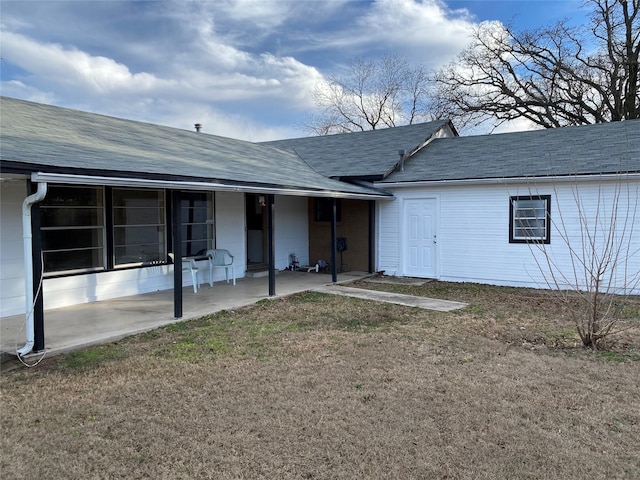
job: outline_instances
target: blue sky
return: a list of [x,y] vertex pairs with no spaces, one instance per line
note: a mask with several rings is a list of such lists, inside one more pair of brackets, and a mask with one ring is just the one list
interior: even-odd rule
[[470,29],[482,21],[497,21],[514,25],[517,29],[539,27],[567,18],[574,22],[583,22],[587,13],[580,0],[304,0],[108,1],[0,1],[1,95],[192,130],[194,122],[204,124],[203,132],[255,141],[304,136],[301,126],[314,111],[313,90],[328,75],[339,74],[355,57],[375,59],[390,53],[402,55],[414,64],[437,68],[452,60],[467,44]]

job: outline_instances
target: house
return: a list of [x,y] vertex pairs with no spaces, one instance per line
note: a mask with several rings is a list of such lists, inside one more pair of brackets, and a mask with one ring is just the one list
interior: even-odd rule
[[[336,269],[382,271],[392,275],[539,287],[546,287],[546,278],[539,266],[551,257],[563,272],[572,272],[570,247],[583,240],[585,227],[592,218],[604,223],[611,215],[611,201],[617,201],[616,241],[634,253],[626,264],[628,277],[640,270],[640,224],[635,225],[640,175],[640,121],[476,137],[459,137],[449,121],[441,121],[358,133],[254,143],[1,97],[0,154],[0,317],[27,314],[27,344],[19,353],[42,349],[44,309],[149,292],[174,289],[174,317],[182,317],[182,287],[191,284],[191,277],[173,266],[171,258],[187,257],[197,263],[201,283],[207,271],[206,249],[227,248],[234,256],[234,272],[239,279],[257,268],[269,271],[269,295],[274,295],[274,271],[288,268],[295,253],[301,266],[328,259],[334,282]],[[623,277],[612,279],[622,292],[630,283]]]
[[404,168],[374,183],[395,196],[392,202],[379,202],[376,268],[392,275],[434,278],[449,281],[535,287],[553,286],[552,273],[561,287],[588,287],[590,280],[579,260],[590,262],[610,245],[618,254],[616,271],[605,273],[603,280],[610,291],[640,294],[640,134],[640,119],[623,122],[502,134],[436,139],[406,162]]
[[[374,223],[368,221],[375,212],[374,204],[392,197],[369,182],[341,180],[319,173],[291,149],[242,141],[1,97],[0,155],[2,235],[0,245],[0,317],[27,313],[27,329],[33,323],[36,349],[44,348],[37,332],[42,331],[44,309],[169,289],[174,289],[175,317],[182,316],[182,286],[192,284],[191,277],[172,265],[172,258],[188,257],[198,264],[198,282],[204,282],[208,263],[203,253],[212,248],[227,248],[234,257],[234,272],[239,278],[254,269],[269,270],[269,294],[275,294],[274,272],[289,267],[294,253],[299,265],[313,264],[321,257],[331,259],[334,282],[336,266],[336,226],[353,225],[356,217],[349,212],[349,201],[367,209],[366,224],[359,226],[348,254],[360,256],[360,264],[373,270]],[[398,161],[398,148],[414,149],[431,136],[439,125],[426,125],[405,131],[382,168],[387,174]],[[309,257],[310,232],[309,223],[322,230],[331,251]],[[360,155],[358,162],[362,162],[362,152],[346,150],[341,158]],[[214,280],[223,278],[220,270]]]

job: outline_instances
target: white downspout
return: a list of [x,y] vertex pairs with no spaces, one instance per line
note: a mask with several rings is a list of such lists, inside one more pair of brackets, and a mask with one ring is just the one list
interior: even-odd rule
[[47,191],[47,182],[37,182],[37,192],[25,198],[22,207],[23,236],[24,250],[25,284],[25,309],[26,316],[25,330],[26,344],[15,353],[20,356],[25,355],[32,351],[35,341],[34,312],[33,271],[32,242],[31,213],[31,206],[35,203],[39,202],[45,198]]

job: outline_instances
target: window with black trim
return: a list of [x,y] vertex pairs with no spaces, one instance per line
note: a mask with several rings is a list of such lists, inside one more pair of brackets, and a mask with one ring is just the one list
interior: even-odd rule
[[84,187],[51,185],[44,200],[40,204],[41,236],[45,273],[84,271],[103,269],[105,265],[105,237],[104,192],[102,187]]
[[[329,222],[332,220],[333,204],[333,198],[316,198],[315,207],[315,213],[314,220],[320,222]],[[336,199],[336,221],[340,222],[342,220],[341,207],[341,199]]]
[[546,244],[550,243],[550,223],[551,199],[551,195],[539,195],[535,196],[516,196],[510,197],[510,210],[509,243],[520,243],[537,242]]
[[213,242],[214,236],[214,207],[213,194],[204,192],[182,192],[181,197],[182,240],[182,256],[205,256],[206,250],[214,248]]
[[[50,185],[45,199],[39,204],[40,210],[41,235],[45,274],[49,276],[80,273],[118,268],[166,263],[168,236],[166,194],[165,190],[79,186]],[[210,192],[183,192],[181,196],[182,238],[182,256],[204,256],[207,249],[215,248],[214,213],[214,194]]]
[[164,190],[139,190],[114,188],[112,192],[113,202],[113,233],[114,265],[119,266],[144,263],[157,263],[164,262],[166,253],[165,200]]

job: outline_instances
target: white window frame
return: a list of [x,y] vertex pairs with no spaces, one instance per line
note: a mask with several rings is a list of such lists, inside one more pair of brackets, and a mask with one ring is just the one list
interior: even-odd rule
[[[550,244],[550,227],[551,195],[529,195],[527,196],[511,196],[510,198],[509,243],[539,243]],[[539,230],[543,230],[541,235],[532,233]],[[532,203],[537,203],[537,205],[532,205]]]

